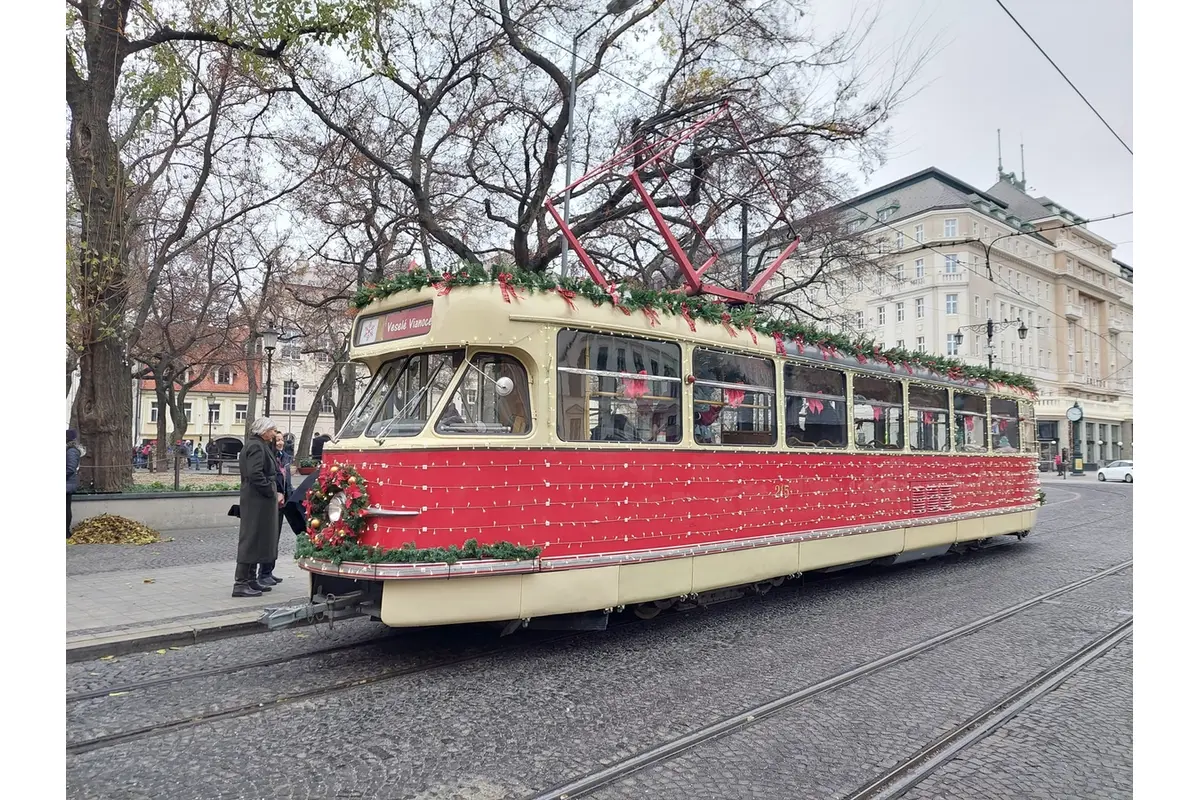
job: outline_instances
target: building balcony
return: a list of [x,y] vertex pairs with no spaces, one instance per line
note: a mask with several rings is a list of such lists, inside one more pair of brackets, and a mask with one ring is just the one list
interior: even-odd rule
[[1112,335],[1117,335],[1131,332],[1130,324],[1126,320],[1110,318],[1108,325],[1108,330]]
[[958,284],[965,283],[967,279],[965,272],[955,272],[951,273],[943,272],[937,275],[938,282],[944,284]]
[[1083,309],[1082,305],[1075,303],[1066,303],[1064,309],[1064,315],[1068,320],[1077,321],[1083,318]]

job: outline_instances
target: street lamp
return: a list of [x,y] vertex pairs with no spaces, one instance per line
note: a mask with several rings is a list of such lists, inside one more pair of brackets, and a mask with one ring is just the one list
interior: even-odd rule
[[1018,325],[1017,332],[1020,339],[1025,340],[1028,334],[1028,328],[1022,320],[1015,322],[1007,320],[997,323],[989,318],[985,323],[963,326],[954,334],[956,345],[961,345],[963,341],[962,328],[975,332],[981,332],[986,331],[987,338],[988,360],[988,369],[992,368],[993,362],[992,341],[994,333],[1001,332],[1014,325]]
[[272,328],[270,328],[259,333],[262,339],[264,349],[267,355],[267,369],[264,417],[269,417],[270,413],[271,399],[272,365],[272,360],[273,352],[277,346],[280,333]]
[[207,397],[208,432],[210,444],[212,442],[213,436],[212,430],[213,424],[213,415],[212,408],[216,401],[216,399],[214,395],[210,393]]
[[564,277],[567,272],[568,241],[566,234],[570,226],[570,210],[574,133],[574,115],[576,100],[576,80],[577,58],[579,41],[582,36],[610,15],[619,15],[636,5],[641,0],[609,0],[605,13],[591,23],[574,34],[571,47],[571,61],[568,106],[568,116],[566,146],[566,186],[563,205],[563,235],[561,245],[561,257],[560,272]]
[[1066,416],[1072,427],[1072,454],[1071,475],[1083,475],[1083,461],[1081,435],[1082,431],[1083,410],[1077,400],[1071,407],[1067,409]]

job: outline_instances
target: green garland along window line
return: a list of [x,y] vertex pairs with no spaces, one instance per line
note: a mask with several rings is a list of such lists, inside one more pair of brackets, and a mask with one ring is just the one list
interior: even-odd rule
[[337,566],[346,561],[368,563],[441,563],[453,564],[463,560],[493,559],[515,561],[525,561],[537,558],[542,550],[538,547],[524,547],[505,542],[481,546],[476,539],[469,539],[461,546],[451,546],[447,548],[417,548],[415,543],[406,543],[401,548],[386,550],[376,547],[365,546],[349,541],[335,547],[316,547],[307,534],[299,534],[296,539],[295,558],[311,558],[328,561]]
[[631,311],[653,311],[657,313],[688,317],[716,325],[726,324],[770,336],[778,335],[787,340],[802,338],[806,343],[861,358],[900,365],[919,366],[954,379],[977,379],[1036,392],[1033,379],[1025,375],[970,365],[956,359],[898,348],[884,350],[872,340],[822,330],[809,325],[758,317],[758,309],[750,305],[734,308],[717,301],[623,283],[615,287],[616,301],[608,289],[591,280],[494,266],[489,271],[476,263],[453,272],[439,273],[423,268],[415,269],[360,288],[351,299],[352,306],[361,310],[371,303],[401,292],[437,287],[464,287],[502,283],[529,292],[570,292],[597,305],[618,305]]

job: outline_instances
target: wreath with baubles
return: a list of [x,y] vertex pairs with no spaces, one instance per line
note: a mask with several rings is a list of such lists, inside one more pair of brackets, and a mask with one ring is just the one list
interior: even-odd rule
[[307,493],[303,506],[309,519],[307,531],[310,540],[315,547],[336,547],[348,542],[356,542],[358,537],[366,529],[369,501],[365,479],[352,466],[337,464],[326,464],[321,467],[314,485]]

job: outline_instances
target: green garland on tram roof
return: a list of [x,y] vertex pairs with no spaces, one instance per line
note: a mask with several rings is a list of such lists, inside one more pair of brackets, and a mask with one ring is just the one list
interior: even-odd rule
[[462,267],[459,271],[440,273],[424,268],[413,269],[360,288],[351,299],[352,306],[361,310],[374,301],[405,291],[416,291],[433,287],[445,290],[501,282],[513,287],[532,292],[558,292],[567,298],[579,296],[597,305],[610,304],[628,311],[642,311],[684,316],[718,325],[724,324],[790,340],[800,339],[819,348],[833,350],[865,360],[911,367],[919,366],[952,379],[976,379],[1036,392],[1036,384],[1026,375],[967,364],[956,359],[898,348],[884,350],[872,340],[822,330],[810,325],[774,319],[758,319],[756,306],[731,307],[721,302],[677,292],[662,291],[623,282],[614,288],[616,298],[604,287],[587,278],[564,277],[554,273],[525,271],[512,267],[493,266],[490,270],[474,264]]
[[384,563],[442,563],[453,564],[463,560],[488,559],[523,561],[535,559],[540,555],[541,547],[523,547],[505,541],[483,546],[475,539],[468,539],[461,547],[455,545],[445,548],[417,548],[415,543],[406,543],[399,548],[389,549],[363,545],[349,540],[335,546],[316,546],[306,533],[296,535],[295,558],[311,558],[329,561],[335,565],[348,561],[373,564]]

